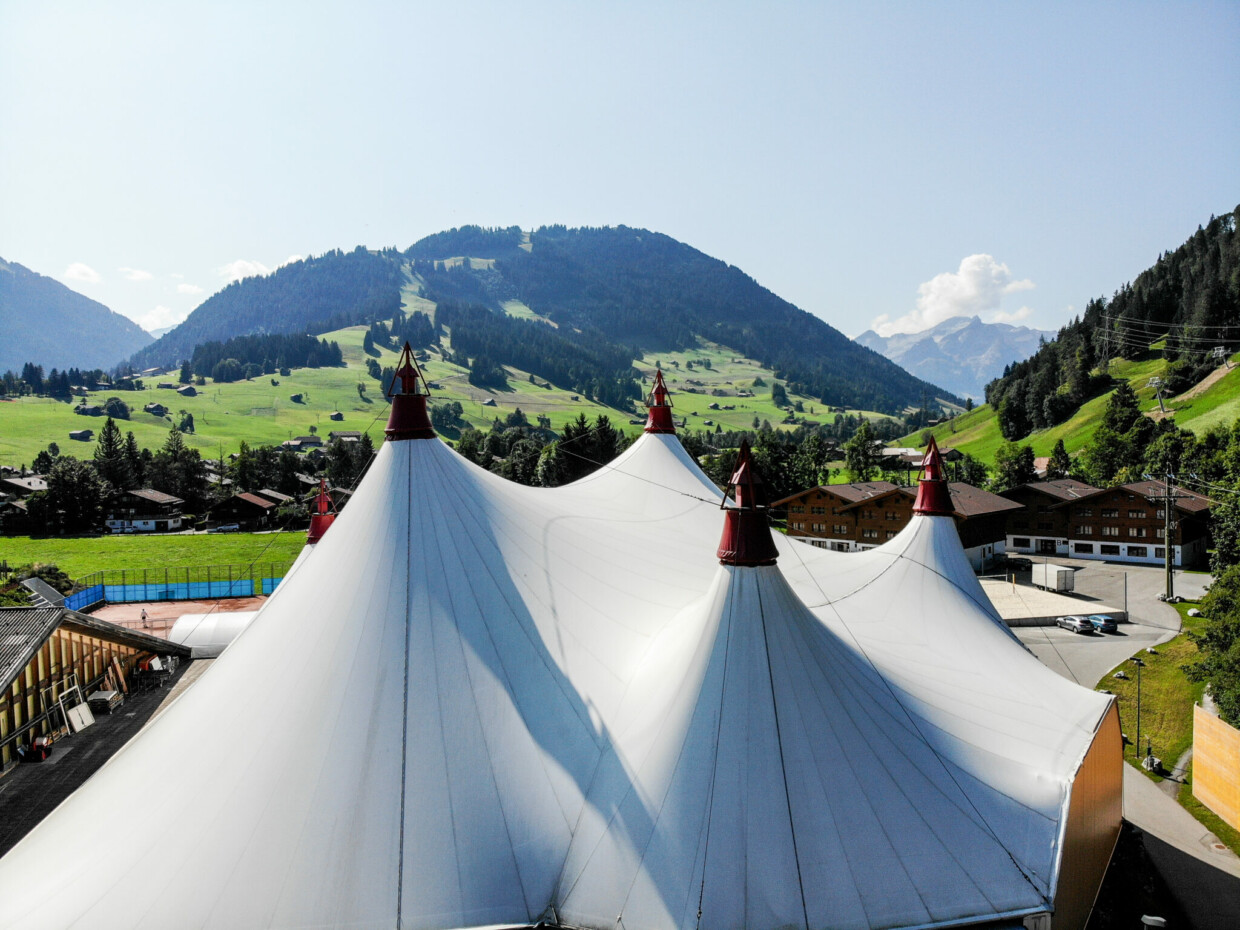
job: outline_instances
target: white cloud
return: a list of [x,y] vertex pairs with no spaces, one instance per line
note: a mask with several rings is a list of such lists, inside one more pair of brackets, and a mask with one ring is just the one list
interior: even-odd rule
[[1034,283],[1029,279],[1014,280],[1007,265],[986,254],[976,254],[964,258],[956,272],[945,272],[920,285],[915,310],[892,321],[887,314],[876,318],[871,327],[883,337],[898,333],[915,333],[932,327],[950,318],[958,316],[980,316],[988,322],[1008,322],[1027,318],[1033,311],[1027,306],[1013,312],[1004,311],[1001,307],[1003,296],[1035,288]]
[[189,315],[188,311],[175,310],[159,304],[152,310],[141,316],[136,318],[135,322],[145,330],[149,332],[154,330],[172,326],[181,322]]
[[178,284],[176,289],[179,294],[197,295],[203,293],[203,288],[196,285],[185,283]]
[[294,254],[285,259],[281,266],[281,267],[299,262],[304,260],[304,256],[296,254]]
[[253,260],[238,259],[217,269],[217,273],[228,282],[237,281],[249,277],[267,275],[271,270],[261,263]]
[[89,283],[99,283],[102,279],[98,272],[86,264],[80,262],[76,262],[69,265],[62,276],[67,280]]
[[1000,310],[993,313],[987,322],[1000,323],[1013,323],[1027,319],[1034,313],[1033,309],[1027,306],[1022,306],[1018,310],[1011,312]]
[[120,267],[119,271],[125,279],[135,282],[150,280],[154,277],[150,272],[144,270],[127,267]]

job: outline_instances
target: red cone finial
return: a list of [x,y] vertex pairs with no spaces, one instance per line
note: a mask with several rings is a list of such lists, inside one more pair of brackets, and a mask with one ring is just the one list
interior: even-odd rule
[[389,441],[416,439],[433,439],[436,435],[427,413],[427,400],[429,392],[425,379],[414,359],[410,344],[406,341],[388,395],[392,401],[391,411],[385,433]]
[[654,386],[645,400],[649,410],[647,423],[643,432],[652,433],[676,433],[671,411],[672,405],[669,394],[665,384],[662,370],[656,369]]
[[320,488],[314,502],[307,539],[307,544],[317,544],[335,519],[334,507],[331,498],[327,491],[325,478],[320,480]]
[[744,440],[738,454],[736,467],[728,486],[735,491],[736,507],[726,507],[726,500],[721,506],[725,514],[725,523],[717,553],[721,564],[744,566],[774,565],[779,555],[772,538],[767,513],[765,488],[751,461],[749,444]]
[[932,435],[922,465],[922,474],[913,510],[914,514],[946,516],[954,516],[954,511],[947,482],[944,476],[942,461],[935,439]]

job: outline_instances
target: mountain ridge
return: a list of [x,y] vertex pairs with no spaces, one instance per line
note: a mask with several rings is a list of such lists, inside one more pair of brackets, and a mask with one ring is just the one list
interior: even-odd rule
[[1056,333],[1003,323],[984,323],[977,315],[952,317],[926,330],[910,334],[898,333],[884,338],[870,329],[856,337],[854,341],[878,352],[916,376],[940,385],[957,394],[978,400],[983,398],[986,384],[1003,374],[1005,367],[1029,357],[1035,352],[1042,341],[1054,338]]
[[[140,349],[152,339],[137,324],[106,306],[20,264],[0,259],[0,331],[6,336],[0,343],[0,371],[19,370],[26,363],[59,368],[110,368],[120,359]],[[75,337],[71,341],[65,337],[71,333]]]
[[[757,359],[798,392],[828,404],[894,412],[919,405],[924,396],[959,402],[951,392],[915,377],[874,351],[858,345],[828,324],[763,287],[743,271],[663,234],[623,226],[574,229],[548,225],[528,233],[515,226],[496,230],[469,225],[424,237],[404,251],[336,251],[282,268],[267,276],[234,283],[205,301],[186,321],[132,358],[134,366],[175,363],[192,352],[193,344],[254,332],[300,332],[315,323],[330,328],[389,319],[415,294],[431,302],[483,306],[502,315],[506,302],[518,300],[556,328],[556,336],[538,335],[561,344],[567,354],[604,343],[629,347],[635,359],[643,352],[685,348],[700,338],[729,347],[739,355]],[[500,345],[533,331],[510,326]]]

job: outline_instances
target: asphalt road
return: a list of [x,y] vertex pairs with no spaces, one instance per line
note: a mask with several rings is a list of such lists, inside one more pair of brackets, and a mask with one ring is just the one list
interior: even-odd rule
[[[1168,641],[1178,633],[1181,625],[1178,611],[1156,598],[1164,590],[1165,576],[1162,568],[1125,565],[1086,560],[1052,559],[1055,563],[1076,567],[1075,593],[1122,608],[1125,603],[1125,575],[1127,579],[1127,601],[1130,623],[1120,625],[1118,634],[1078,634],[1056,627],[1029,627],[1013,629],[1019,638],[1051,669],[1087,687],[1093,687],[1113,668],[1142,649]],[[1209,575],[1177,572],[1174,577],[1175,594],[1194,600],[1201,596],[1210,580]],[[1090,613],[1087,600],[1078,613]]]

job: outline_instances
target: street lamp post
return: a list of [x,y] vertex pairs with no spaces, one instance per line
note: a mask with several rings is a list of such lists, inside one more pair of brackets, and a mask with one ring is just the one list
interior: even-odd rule
[[1136,724],[1136,740],[1134,744],[1134,755],[1140,756],[1141,717],[1141,670],[1145,664],[1143,660],[1138,656],[1134,656],[1131,660],[1137,669],[1137,701]]

